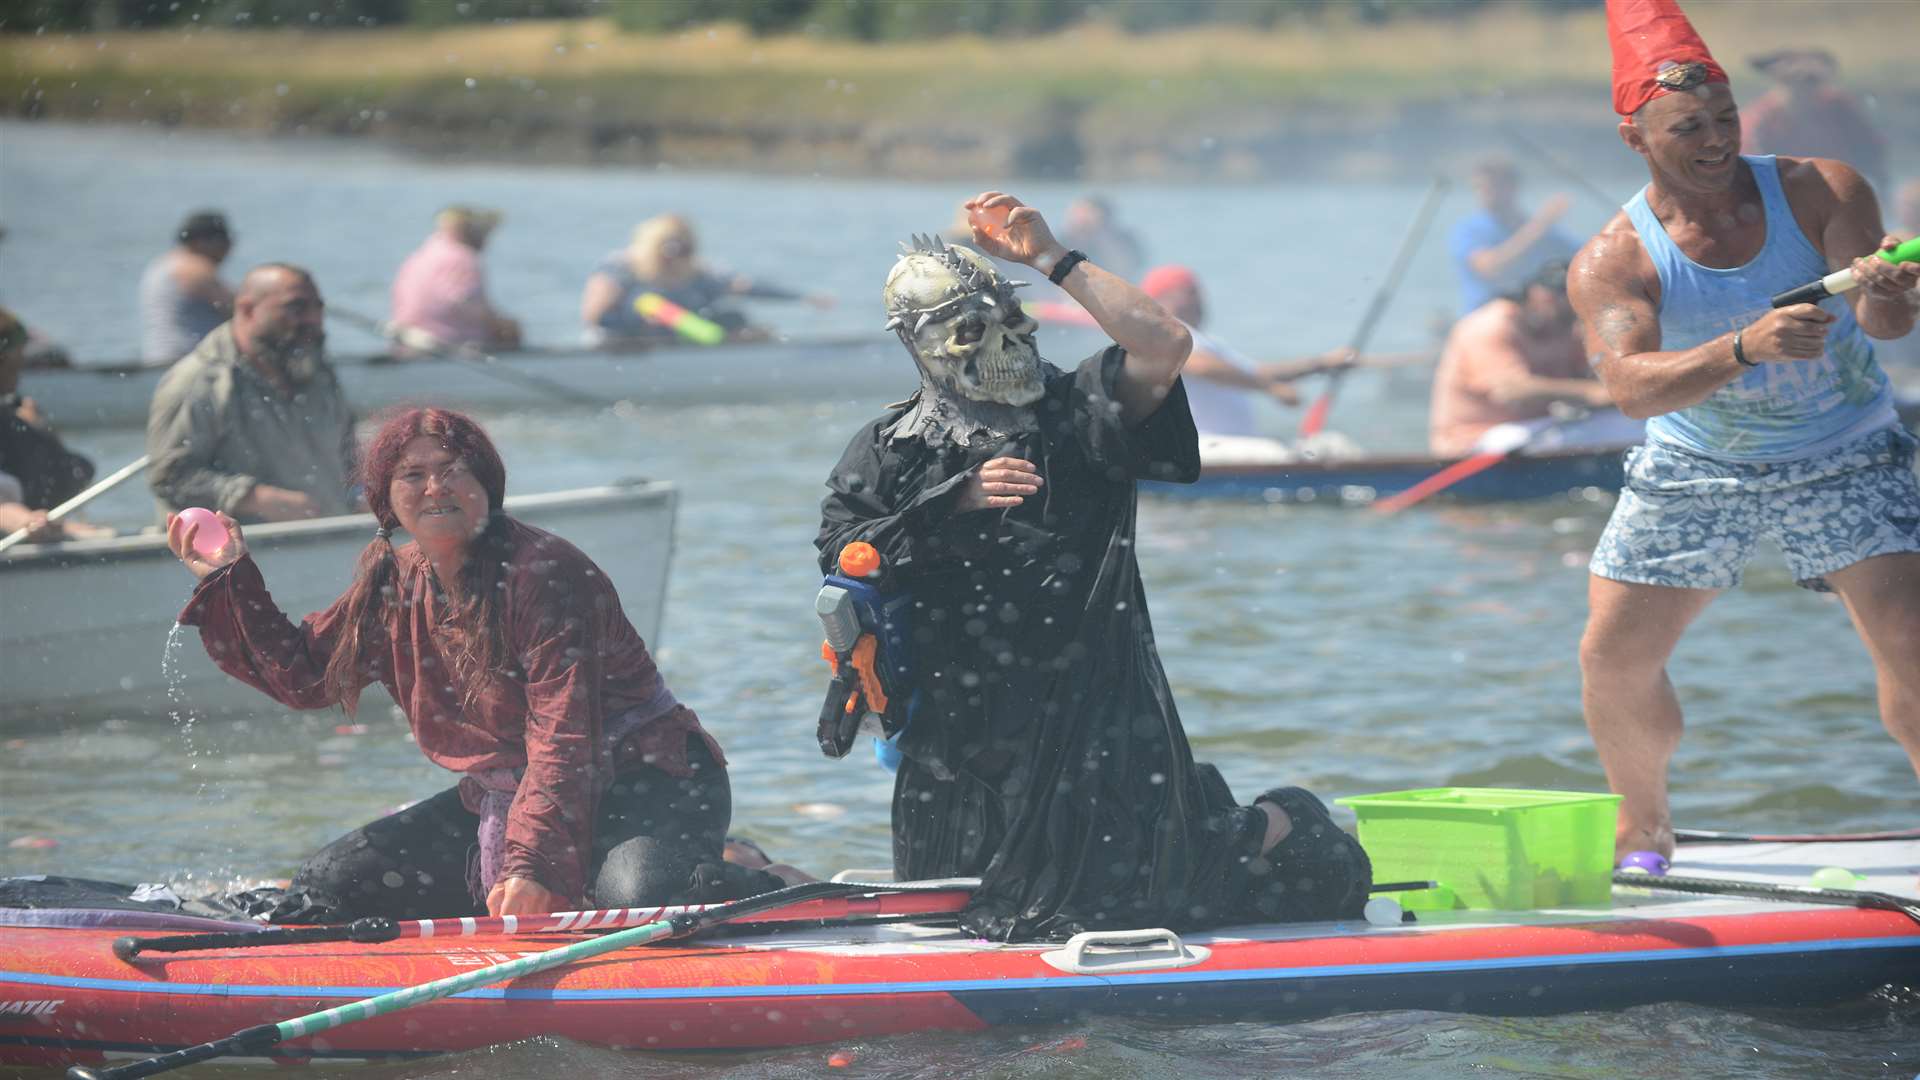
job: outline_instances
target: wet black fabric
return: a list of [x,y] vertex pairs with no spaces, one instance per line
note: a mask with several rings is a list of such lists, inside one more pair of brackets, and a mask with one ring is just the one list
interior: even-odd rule
[[[480,818],[463,806],[457,786],[346,834],[306,860],[285,892],[255,896],[250,913],[277,923],[336,922],[368,916],[408,919],[485,914],[469,894],[468,873]],[[714,762],[703,739],[688,739],[689,777],[674,777],[648,766],[636,766],[618,775],[598,802],[594,856],[590,864],[591,904],[598,907],[650,906],[732,898],[705,894],[701,884],[713,885],[715,874],[700,875],[701,865],[721,862],[721,847],[731,816],[731,796],[725,768]]]
[[[895,873],[904,879],[980,875],[984,880],[962,922],[994,940],[1060,935],[1094,927],[1190,927],[1274,916],[1258,900],[1273,878],[1260,854],[1265,814],[1237,804],[1217,770],[1195,763],[1159,662],[1134,550],[1137,479],[1191,482],[1199,473],[1197,437],[1181,384],[1143,424],[1126,426],[1113,393],[1125,353],[1112,346],[1069,373],[1050,371],[1035,433],[972,451],[886,436],[885,430],[904,410],[896,409],[856,434],[830,479],[818,544],[825,570],[845,543],[865,539],[881,553],[886,587],[914,594],[914,685],[922,698],[901,747],[893,807]],[[1033,460],[1045,481],[1040,493],[1010,510],[955,514],[954,499],[969,470],[1002,454]],[[1336,912],[1301,911],[1292,918],[1332,917]]]
[[23,875],[0,879],[0,909],[79,909],[154,912],[180,912],[184,906],[175,900],[133,899],[139,886],[57,875]]
[[16,477],[24,491],[23,504],[32,509],[50,509],[83,490],[93,479],[95,468],[88,459],[67,449],[56,433],[21,419],[15,406],[0,406],[0,471]]

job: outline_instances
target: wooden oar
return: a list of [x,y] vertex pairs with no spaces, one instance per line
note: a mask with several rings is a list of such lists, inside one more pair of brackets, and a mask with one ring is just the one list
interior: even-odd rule
[[[1415,218],[1404,237],[1387,275],[1373,296],[1349,344],[1350,355],[1360,356],[1404,276],[1430,225],[1449,186],[1449,181],[1442,175],[1434,180]],[[1324,429],[1332,401],[1348,369],[1343,368],[1332,372],[1321,394],[1304,417],[1298,434],[1303,439],[1317,435]]]
[[423,331],[395,326],[362,313],[329,304],[326,314],[374,335],[436,357],[458,362],[486,375],[572,403],[600,406],[613,405],[614,401],[507,365],[495,356],[469,345],[450,345]]
[[68,1080],[133,1080],[227,1055],[261,1056],[285,1040],[308,1036],[470,990],[635,946],[690,936],[716,925],[803,901],[875,890],[874,884],[814,882],[789,887],[703,911],[674,914],[662,920],[551,950],[275,1023],[256,1025],[224,1038],[126,1064],[98,1069],[76,1066],[67,1071]]
[[[344,924],[188,934],[144,938],[129,936],[116,939],[111,947],[117,958],[130,963],[143,953],[171,953],[328,942],[380,943],[403,939],[492,935],[507,936],[560,933],[596,933],[646,925],[679,915],[715,912],[727,906],[718,904],[577,911],[530,916],[472,917],[398,921],[381,918],[365,918]],[[864,920],[950,914],[963,909],[978,881],[954,880],[942,882],[882,884],[835,883],[862,890],[862,895],[842,895],[803,900],[736,922],[771,923]]]
[[[146,468],[150,463],[150,455],[143,455],[49,511],[46,518],[50,522],[58,522],[93,499],[118,485]],[[27,538],[31,530],[23,527],[0,540],[0,552],[4,552]]]

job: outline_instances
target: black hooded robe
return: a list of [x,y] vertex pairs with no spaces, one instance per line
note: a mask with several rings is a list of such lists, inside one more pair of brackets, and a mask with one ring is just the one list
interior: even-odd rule
[[[1296,835],[1262,858],[1265,814],[1237,804],[1217,769],[1194,761],[1158,658],[1134,550],[1137,479],[1193,482],[1200,469],[1197,436],[1181,383],[1146,421],[1129,428],[1113,394],[1126,354],[1112,345],[1067,374],[1047,367],[1045,396],[1034,405],[1039,429],[1002,444],[966,449],[886,434],[906,409],[899,407],[860,430],[830,477],[818,544],[826,570],[849,541],[866,540],[881,554],[885,588],[913,594],[913,683],[920,701],[904,737],[893,807],[895,873],[902,880],[976,875],[985,879],[962,920],[973,931],[997,940],[1063,936],[1080,930],[1352,916],[1365,901],[1364,855],[1323,817],[1278,799],[1297,822]],[[953,503],[971,468],[1006,454],[1036,463],[1045,484],[1019,507],[956,515]]]

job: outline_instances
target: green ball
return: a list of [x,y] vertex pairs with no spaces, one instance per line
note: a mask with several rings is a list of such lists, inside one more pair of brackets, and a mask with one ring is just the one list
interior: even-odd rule
[[1810,883],[1814,888],[1856,890],[1865,882],[1864,876],[1844,867],[1830,866],[1815,871],[1810,878]]

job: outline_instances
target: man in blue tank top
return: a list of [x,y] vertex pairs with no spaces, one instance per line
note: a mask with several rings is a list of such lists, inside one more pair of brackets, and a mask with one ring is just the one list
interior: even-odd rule
[[[1683,717],[1665,664],[1683,632],[1721,590],[1735,586],[1760,539],[1781,546],[1796,581],[1840,595],[1875,664],[1883,720],[1920,772],[1920,487],[1913,472],[1915,441],[1898,424],[1870,339],[1895,339],[1911,331],[1920,302],[1920,268],[1868,257],[1900,240],[1884,234],[1875,193],[1852,167],[1832,160],[1740,156],[1740,116],[1725,76],[1672,0],[1608,0],[1619,133],[1647,161],[1651,183],[1575,257],[1568,286],[1599,374],[1623,412],[1648,419],[1646,444],[1629,454],[1626,487],[1590,564],[1590,616],[1581,647],[1584,713],[1612,789],[1623,796],[1616,849],[1672,852],[1666,773],[1681,734]],[[1770,297],[1850,265],[1861,285],[1843,297],[1771,310]]]

